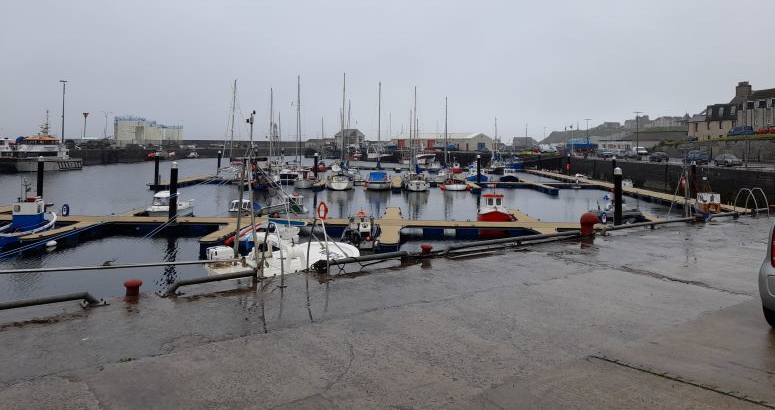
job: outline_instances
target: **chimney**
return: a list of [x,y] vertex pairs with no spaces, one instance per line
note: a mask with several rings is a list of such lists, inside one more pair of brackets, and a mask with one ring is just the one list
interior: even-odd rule
[[748,81],[743,81],[738,83],[736,87],[736,97],[742,97],[746,98],[750,96],[752,93],[752,88]]

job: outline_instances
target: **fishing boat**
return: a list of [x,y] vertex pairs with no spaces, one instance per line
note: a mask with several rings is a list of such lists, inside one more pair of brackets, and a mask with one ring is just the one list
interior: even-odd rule
[[[308,269],[319,262],[361,256],[358,248],[350,244],[326,240],[321,241],[315,240],[305,243],[298,243],[298,226],[292,220],[289,226],[285,220],[270,219],[263,232],[256,232],[255,244],[241,262],[228,262],[223,260],[234,258],[234,249],[228,246],[221,245],[207,248],[205,253],[207,259],[214,262],[205,264],[205,268],[209,274],[213,275],[252,271],[259,271],[263,277],[269,277],[300,272]],[[250,232],[252,238],[253,229],[251,225]]]
[[[11,222],[0,227],[0,249],[10,248],[20,244],[20,238],[29,235],[48,230],[52,228],[56,222],[58,216],[53,212],[49,212],[45,211],[46,205],[40,196],[21,197],[13,206]],[[26,189],[30,186],[26,184]]]
[[461,165],[457,160],[453,160],[452,164],[451,162],[449,169],[450,167],[451,172],[456,174],[463,173],[463,169]]
[[309,212],[303,204],[303,196],[295,192],[287,196],[287,198],[281,202],[274,204],[268,205],[260,209],[257,215],[260,216],[269,215],[275,217],[291,217],[295,218],[307,216]]
[[477,178],[477,171],[476,164],[472,164],[469,166],[469,170],[468,174],[465,179],[468,181],[473,182],[477,182],[478,180],[482,182],[487,182],[489,178],[485,173],[481,172],[479,176]]
[[375,223],[373,216],[368,215],[365,211],[360,210],[353,216],[349,218],[348,225],[344,230],[341,237],[342,242],[351,244],[361,250],[373,250],[380,234],[380,228]]
[[446,191],[465,191],[469,189],[467,182],[459,177],[452,176],[439,185],[439,189]]
[[517,176],[517,169],[507,167],[503,169],[503,174],[499,179],[500,182],[519,182],[519,178]]
[[298,173],[298,177],[293,183],[295,188],[302,189],[312,189],[319,180],[315,177],[315,173],[311,169],[307,168],[302,168]]
[[365,186],[367,190],[379,191],[383,190],[387,190],[391,189],[391,181],[387,173],[383,171],[371,171],[366,180]]
[[516,221],[518,219],[506,210],[502,203],[504,197],[502,194],[490,193],[481,195],[485,201],[484,205],[479,210],[477,217],[477,221],[498,222]]
[[[169,190],[163,190],[165,191],[160,191],[154,194],[151,206],[147,207],[145,211],[149,216],[156,217],[168,217],[169,213],[170,199],[171,195]],[[187,201],[177,201],[177,216],[193,216],[193,200],[189,200]]]

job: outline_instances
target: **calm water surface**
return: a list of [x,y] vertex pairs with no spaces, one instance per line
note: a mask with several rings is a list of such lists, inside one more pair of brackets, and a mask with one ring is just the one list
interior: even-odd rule
[[[44,199],[55,204],[53,208],[57,213],[63,204],[69,204],[71,215],[105,215],[143,209],[149,205],[153,192],[145,185],[153,179],[153,162],[89,166],[80,171],[45,173]],[[34,255],[16,255],[0,259],[0,269],[98,265],[110,260],[120,263],[150,262],[197,259],[199,254],[198,237],[143,237],[113,236],[82,243],[76,247],[58,249]],[[399,193],[367,191],[361,186],[349,191],[301,191],[307,209],[313,209],[320,200],[328,204],[330,217],[348,217],[361,209],[378,216],[388,207],[400,207],[406,219],[437,219],[476,220],[478,197],[467,192],[444,192],[434,187],[427,193]],[[204,268],[197,266],[77,272],[0,275],[0,301],[55,294],[84,291],[103,297],[122,295],[124,279],[137,277],[144,281],[143,291],[157,290],[176,279],[205,275]],[[561,189],[558,196],[552,196],[530,189],[500,189],[506,207],[519,210],[542,221],[576,222],[581,214],[603,203],[604,191],[587,189]],[[194,199],[196,216],[227,216],[229,202],[239,197],[236,185],[202,185],[180,188],[181,200]],[[30,181],[34,192],[36,175],[30,174],[0,175],[0,204],[12,204],[19,195],[22,177]],[[180,178],[215,173],[216,159],[183,159],[178,161]],[[627,198],[628,207],[638,207],[645,213],[658,216],[667,215],[667,207],[631,198]],[[171,162],[161,162],[160,170],[163,180],[168,180]],[[553,180],[547,178],[521,173],[520,178],[541,182]],[[260,203],[273,200],[258,192],[256,199]],[[420,244],[409,242],[403,248],[415,249]]]

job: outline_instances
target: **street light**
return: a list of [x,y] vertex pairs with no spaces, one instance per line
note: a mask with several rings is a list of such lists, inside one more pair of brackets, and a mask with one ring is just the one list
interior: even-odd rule
[[111,111],[105,112],[107,111],[99,111],[104,114],[105,118],[105,125],[103,133],[103,139],[107,139],[107,133],[108,119],[108,115],[113,114],[113,112]]
[[66,84],[69,80],[59,80],[60,84],[61,82],[63,86],[62,97],[62,119],[61,128],[61,141],[64,142],[65,137],[64,133],[64,129],[65,107],[65,98]]
[[635,150],[637,154],[637,152],[639,145],[639,114],[643,112],[637,111],[632,112],[636,114],[636,143]]
[[84,122],[83,131],[83,135],[82,140],[85,140],[86,138],[86,120],[89,114],[89,112],[83,112]]

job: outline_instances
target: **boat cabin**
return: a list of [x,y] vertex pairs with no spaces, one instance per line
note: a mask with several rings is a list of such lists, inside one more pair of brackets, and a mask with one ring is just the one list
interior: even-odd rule
[[40,196],[33,196],[20,199],[19,201],[13,205],[12,215],[13,225],[21,227],[32,227],[38,225],[44,221],[45,204],[43,200]]
[[485,205],[491,207],[501,207],[502,205],[503,194],[486,194],[482,196],[485,198]]
[[170,191],[160,191],[154,194],[152,202],[152,206],[169,206],[170,195]]
[[240,207],[240,201],[238,200],[231,200],[229,208],[229,212],[239,212],[237,211],[249,212],[251,208],[251,201],[248,199],[243,199]]
[[290,201],[292,205],[302,206],[303,196],[297,193],[294,193],[289,196],[289,201]]

